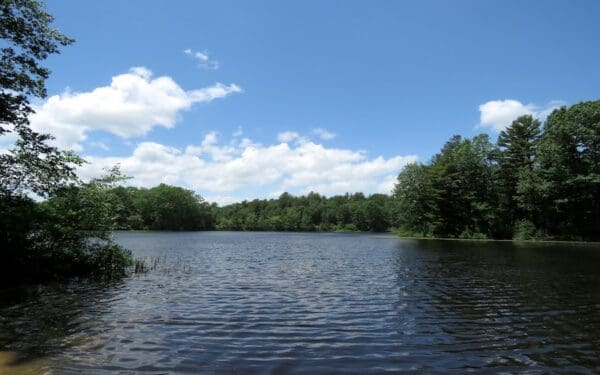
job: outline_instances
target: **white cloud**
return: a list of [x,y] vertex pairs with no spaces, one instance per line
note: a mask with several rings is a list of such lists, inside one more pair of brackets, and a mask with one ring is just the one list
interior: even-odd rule
[[236,151],[234,145],[220,146],[217,144],[218,132],[212,131],[207,134],[199,146],[192,145],[188,145],[185,150],[185,155],[205,156],[209,156],[211,160],[218,162],[225,162],[232,159]]
[[187,91],[180,87],[171,77],[163,76],[153,78],[151,71],[143,67],[133,67],[129,72],[112,77],[111,85],[99,87],[87,92],[73,93],[66,91],[62,94],[52,96],[43,103],[34,107],[36,113],[31,116],[31,125],[35,130],[56,135],[56,143],[59,147],[72,149],[79,151],[83,149],[81,142],[85,141],[89,132],[103,130],[125,138],[147,134],[154,127],[159,126],[170,128],[174,126],[178,119],[181,111],[189,109],[193,104],[204,103],[242,91],[240,87],[234,84],[226,85],[219,83],[199,89]]
[[553,100],[548,103],[544,108],[541,108],[537,111],[536,116],[541,119],[544,120],[556,109],[567,105],[568,104],[564,101],[560,100]]
[[129,157],[85,157],[90,163],[81,168],[81,175],[88,178],[98,176],[104,167],[120,164],[123,172],[132,177],[131,184],[149,187],[163,182],[193,189],[209,199],[222,204],[245,199],[270,197],[284,191],[300,194],[314,191],[328,195],[360,191],[367,193],[389,192],[398,173],[406,164],[416,161],[416,156],[402,156],[369,158],[364,152],[347,149],[329,148],[308,140],[291,145],[284,141],[271,145],[260,145],[247,138],[219,144],[217,132],[210,132],[204,138],[200,145],[189,145],[183,150],[152,142],[140,143]]
[[277,138],[280,142],[284,143],[288,143],[300,138],[300,135],[296,132],[290,131],[286,131],[278,134]]
[[479,127],[488,128],[498,132],[502,131],[512,123],[517,117],[524,115],[530,115],[543,120],[555,109],[565,104],[563,101],[553,101],[542,107],[532,104],[524,104],[517,100],[509,99],[504,100],[495,100],[484,103],[479,106],[480,116],[480,122]]
[[330,140],[336,137],[336,134],[329,131],[325,129],[321,128],[317,128],[312,130],[312,133],[317,135],[320,139],[325,140]]
[[376,192],[386,194],[391,194],[391,193],[394,189],[397,182],[397,174],[391,174],[387,176],[385,176],[382,180],[382,181],[377,187]]
[[216,70],[219,68],[219,62],[215,60],[210,59],[208,51],[195,51],[189,48],[188,48],[183,51],[183,53],[193,58],[197,61],[199,67],[207,69]]
[[205,199],[204,200],[211,203],[215,202],[221,206],[232,204],[240,201],[241,200],[237,197],[229,195],[210,195],[208,196],[201,196]]

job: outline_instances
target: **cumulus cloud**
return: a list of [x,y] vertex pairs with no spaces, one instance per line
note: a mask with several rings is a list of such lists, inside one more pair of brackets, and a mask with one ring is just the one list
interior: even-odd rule
[[170,128],[174,126],[178,119],[181,111],[189,109],[193,104],[204,103],[242,91],[240,87],[234,84],[227,85],[219,83],[207,87],[187,91],[180,87],[172,78],[167,76],[153,77],[152,72],[145,67],[134,67],[127,72],[113,77],[110,85],[99,87],[87,92],[74,93],[67,91],[59,95],[50,96],[44,103],[34,106],[36,113],[31,116],[31,126],[35,130],[56,135],[56,145],[62,148],[68,148],[78,151],[83,149],[81,142],[86,140],[88,133],[97,130],[103,130],[124,138],[144,135],[156,126]]
[[261,189],[263,198],[285,190],[299,195],[313,191],[328,195],[359,191],[368,193],[379,192],[389,193],[396,176],[406,164],[416,161],[416,155],[369,158],[366,153],[349,149],[329,148],[308,140],[290,145],[284,141],[270,145],[261,145],[247,138],[220,144],[217,132],[209,132],[199,145],[190,145],[183,149],[176,148],[153,142],[139,143],[131,155],[124,157],[85,157],[90,163],[81,167],[81,175],[88,178],[98,176],[104,167],[120,164],[124,173],[134,178],[129,183],[150,187],[162,182],[186,187],[197,191],[204,196],[221,204],[257,197],[255,192],[246,196],[244,189]]
[[524,115],[530,115],[543,120],[555,109],[566,104],[561,101],[552,101],[544,106],[540,106],[533,104],[524,104],[517,100],[509,99],[504,100],[495,100],[484,103],[479,106],[480,116],[480,122],[479,127],[488,128],[497,132],[504,130],[507,127],[518,117]]
[[186,55],[191,57],[196,60],[199,67],[206,69],[217,70],[219,67],[219,62],[215,60],[210,59],[208,51],[195,51],[189,48],[188,48],[183,51]]
[[383,177],[383,178],[376,188],[376,192],[378,193],[389,194],[393,191],[397,182],[397,179],[398,175],[396,174],[390,174],[388,175]]
[[321,128],[317,128],[312,130],[312,133],[318,136],[320,139],[325,140],[330,140],[336,137],[336,134],[329,131],[325,129]]

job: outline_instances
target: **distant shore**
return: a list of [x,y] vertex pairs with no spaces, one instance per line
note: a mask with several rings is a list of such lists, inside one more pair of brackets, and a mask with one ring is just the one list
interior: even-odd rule
[[572,240],[534,240],[500,239],[487,239],[465,238],[455,238],[433,237],[425,237],[403,236],[397,236],[401,239],[422,240],[430,240],[453,241],[458,241],[481,242],[501,242],[524,243],[551,243],[574,244],[593,244],[600,245],[600,241]]
[[536,240],[530,239],[526,240],[508,239],[496,239],[458,238],[436,237],[402,236],[398,235],[395,231],[376,232],[370,231],[280,231],[266,230],[262,231],[258,230],[220,230],[216,229],[212,230],[181,231],[175,230],[161,230],[139,229],[130,230],[126,229],[119,229],[112,232],[171,232],[175,233],[182,232],[224,232],[247,233],[302,233],[325,234],[360,234],[379,235],[387,237],[410,240],[425,240],[448,241],[475,242],[500,242],[523,243],[541,243],[578,244],[591,244],[600,245],[600,241],[576,240],[561,240],[557,239],[551,240]]

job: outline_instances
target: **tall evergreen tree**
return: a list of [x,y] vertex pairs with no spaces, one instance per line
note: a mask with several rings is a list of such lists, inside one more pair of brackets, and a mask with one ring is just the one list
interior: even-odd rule
[[556,110],[548,117],[545,130],[540,146],[540,174],[549,186],[545,197],[546,216],[545,224],[553,234],[570,234],[578,236],[600,238],[600,178],[600,101],[589,101]]
[[454,136],[445,144],[440,153],[433,158],[431,165],[434,187],[439,193],[438,206],[439,223],[436,229],[436,234],[446,236],[457,237],[462,235],[469,236],[476,233],[488,235],[490,228],[489,224],[492,213],[490,205],[491,173],[491,158],[492,146],[487,135],[483,134],[471,139],[464,139],[459,136]]
[[431,167],[415,163],[407,165],[399,175],[393,194],[394,198],[398,200],[398,210],[400,218],[400,225],[406,230],[427,236],[431,234],[438,224],[438,208],[439,192],[434,188]]
[[541,134],[541,122],[530,115],[525,115],[518,118],[506,129],[499,134],[497,143],[499,150],[497,154],[498,164],[497,187],[499,195],[498,200],[499,230],[506,236],[511,235],[516,222],[523,219],[534,220],[534,213],[529,206],[518,203],[528,201],[532,198],[525,196],[529,190],[525,189],[517,190],[519,184],[531,181],[531,174],[535,166],[537,150]]

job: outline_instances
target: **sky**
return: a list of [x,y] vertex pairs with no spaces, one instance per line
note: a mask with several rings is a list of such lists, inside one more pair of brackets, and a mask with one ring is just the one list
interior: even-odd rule
[[35,101],[36,114],[30,119],[34,129],[55,134],[57,146],[75,150],[89,161],[80,171],[86,179],[99,175],[104,167],[119,164],[133,185],[150,187],[162,182],[192,189],[208,200],[224,204],[246,199],[278,197],[284,190],[297,195],[315,191],[329,196],[346,192],[389,193],[399,172],[408,162],[427,162],[454,133],[471,137],[485,131],[493,138],[517,116],[528,113],[543,119],[555,107],[600,98],[600,30],[598,1],[315,1],[69,1],[47,0],[47,8],[55,17],[55,26],[77,41],[46,61],[53,73],[47,82],[48,98]]

